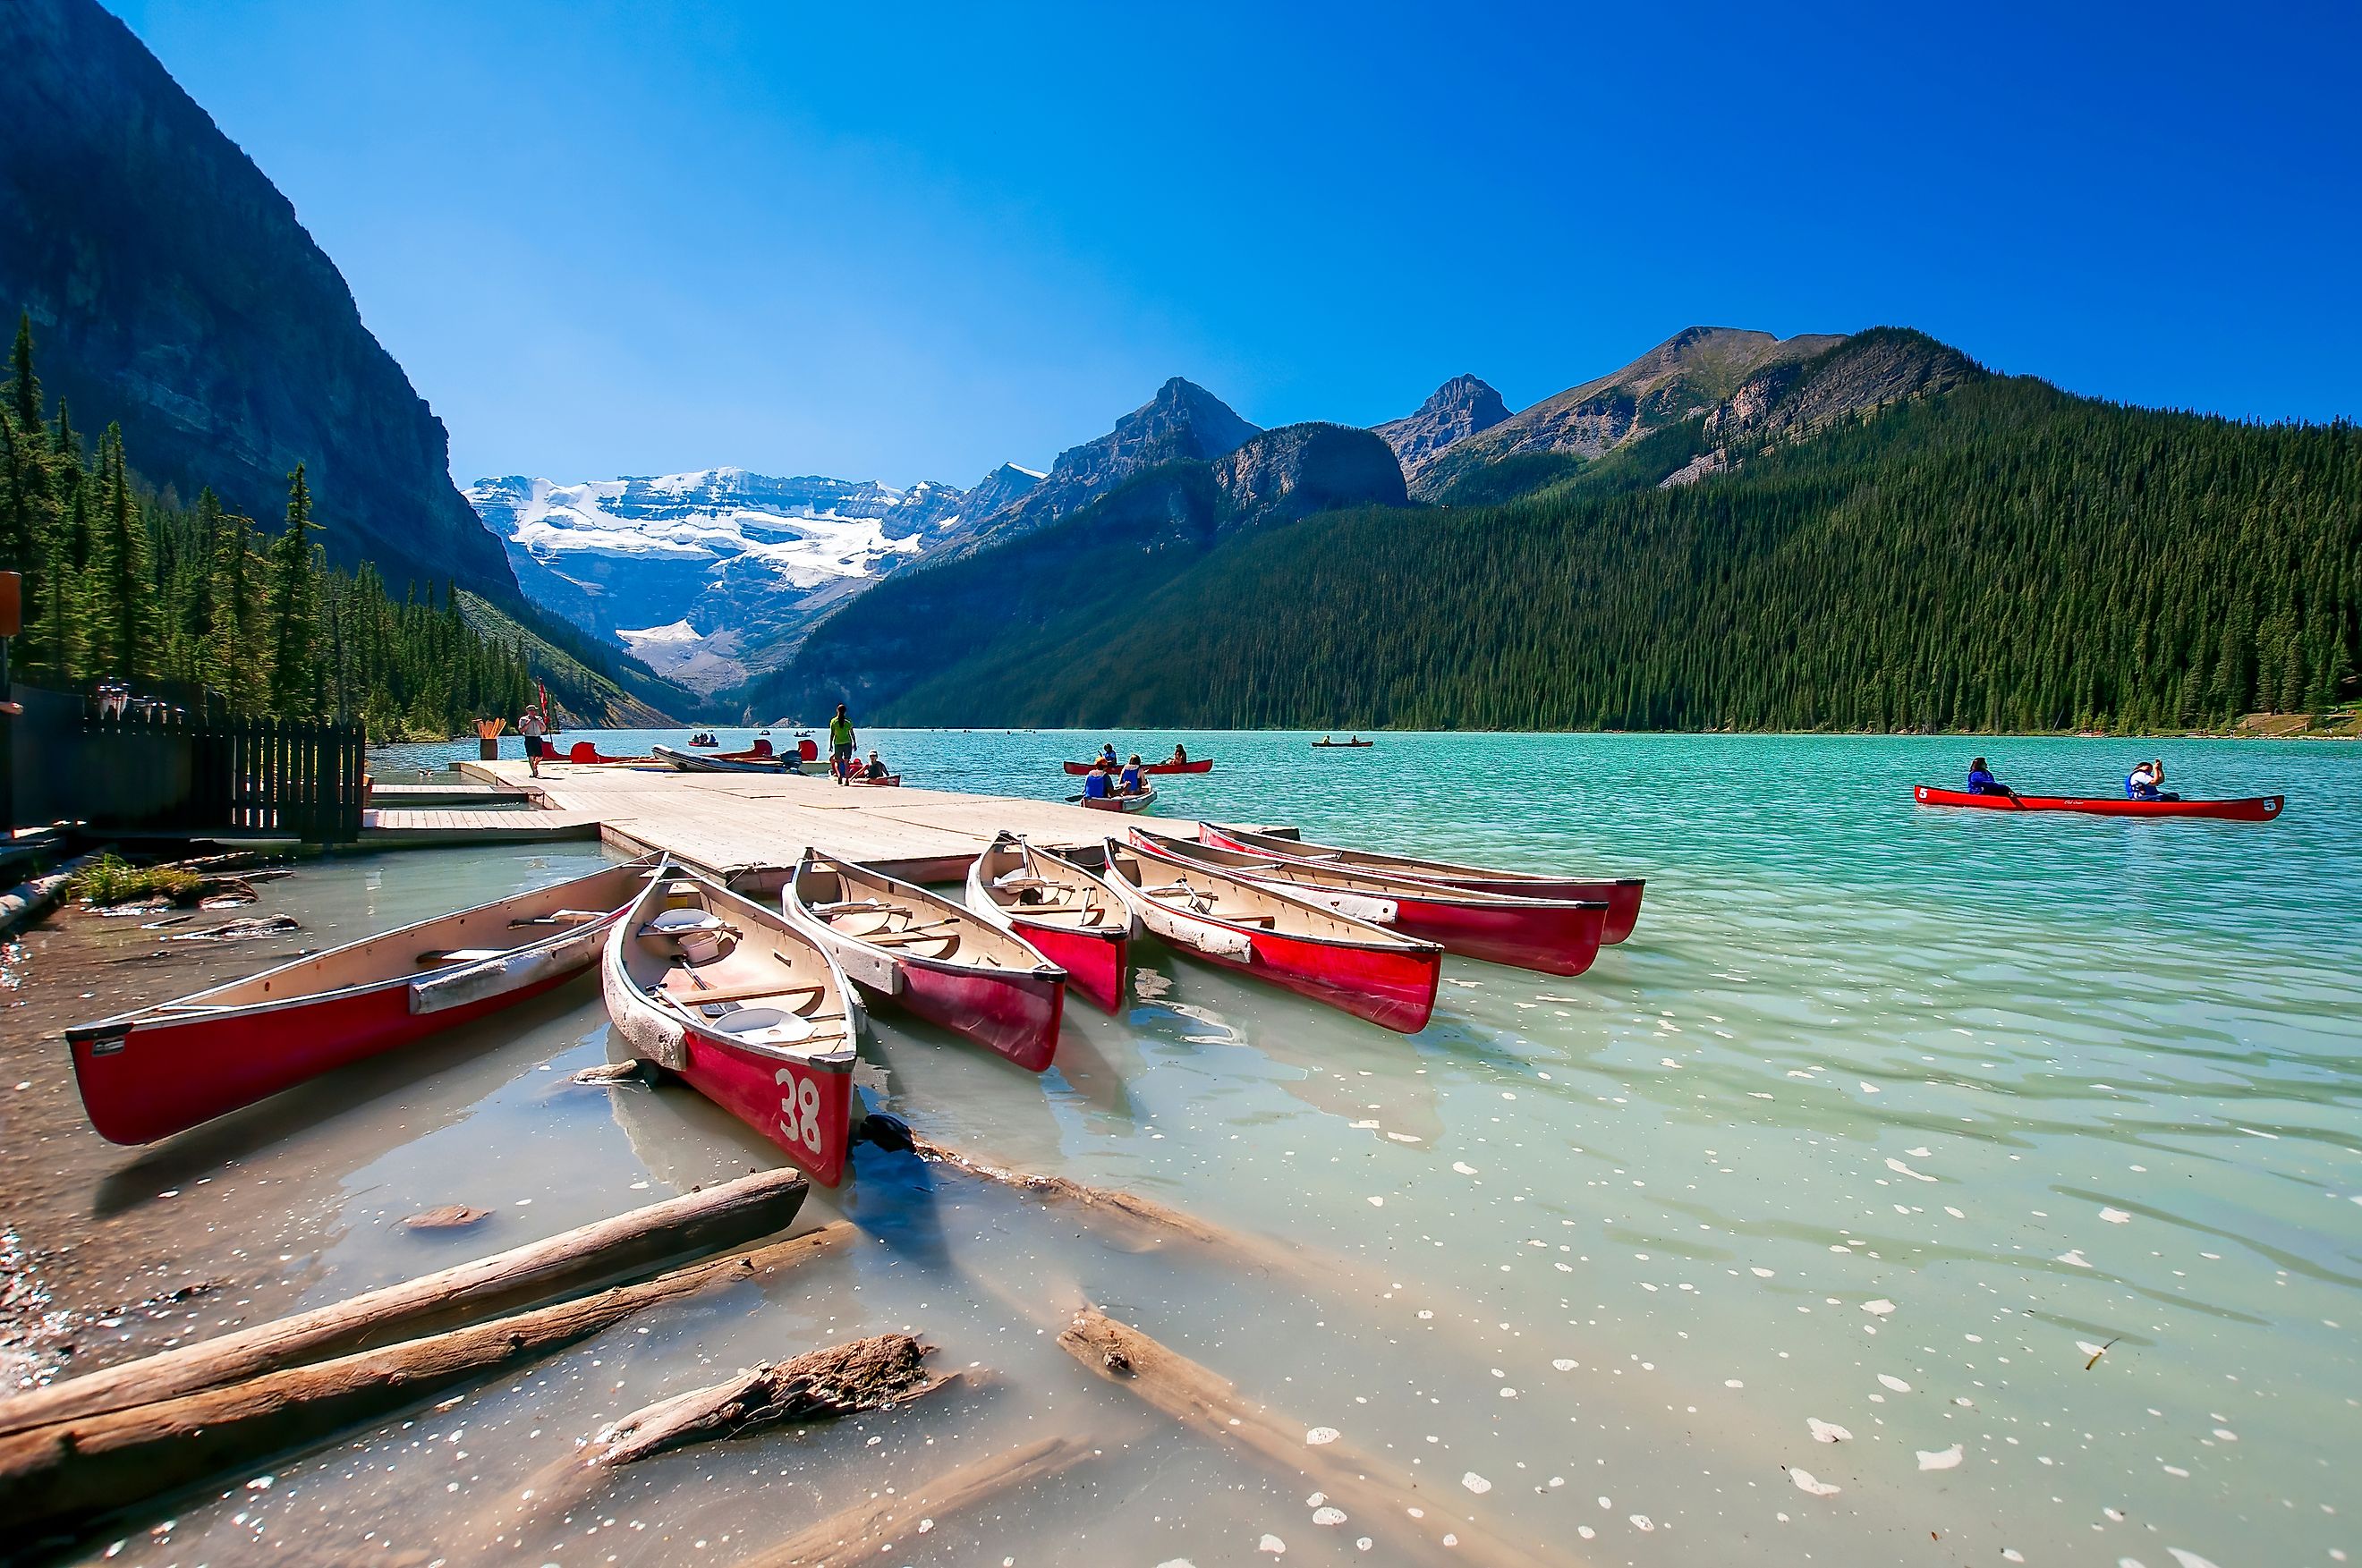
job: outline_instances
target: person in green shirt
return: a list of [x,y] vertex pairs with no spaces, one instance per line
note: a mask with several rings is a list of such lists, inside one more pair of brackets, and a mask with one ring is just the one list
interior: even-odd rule
[[855,733],[847,715],[846,705],[840,703],[829,726],[832,773],[838,785],[848,785],[856,743]]

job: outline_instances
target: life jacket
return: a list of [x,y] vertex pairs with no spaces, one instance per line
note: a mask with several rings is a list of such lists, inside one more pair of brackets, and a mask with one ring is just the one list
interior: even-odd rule
[[1109,781],[1104,773],[1094,772],[1086,777],[1082,794],[1090,798],[1105,798],[1109,792]]

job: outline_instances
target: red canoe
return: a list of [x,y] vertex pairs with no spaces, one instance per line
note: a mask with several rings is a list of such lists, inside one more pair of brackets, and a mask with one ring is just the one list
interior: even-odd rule
[[1031,1071],[1045,1069],[1054,1058],[1066,973],[1026,943],[951,900],[865,867],[820,856],[807,848],[781,895],[785,913],[823,946],[846,974],[874,995],[892,999],[914,1014],[966,1036]]
[[1104,882],[1075,863],[1034,848],[1021,839],[1003,831],[969,867],[966,900],[969,908],[1028,943],[1066,971],[1069,984],[1107,1013],[1120,1012],[1127,989],[1129,946],[1138,924],[1131,910]]
[[640,861],[315,954],[239,981],[66,1031],[78,1086],[92,1124],[110,1142],[139,1145],[169,1136],[328,1072],[506,1007],[569,980],[596,962],[604,936],[638,895],[654,861]]
[[1255,976],[1391,1029],[1415,1034],[1429,1022],[1440,976],[1441,948],[1206,866],[1181,867],[1110,840],[1106,841],[1107,881],[1145,927],[1176,948],[1213,963]]
[[593,741],[580,740],[574,743],[562,760],[571,764],[580,765],[607,764],[646,764],[657,762],[661,760],[651,754],[633,756],[612,756],[602,753]]
[[852,1078],[864,1014],[848,981],[819,943],[779,914],[668,864],[610,936],[602,970],[607,1008],[616,1029],[639,1058],[663,1066],[783,1148],[810,1179],[831,1188],[839,1184],[863,1118]]
[[2284,810],[2283,795],[2207,800],[2148,800],[2124,798],[1982,795],[1923,785],[1915,787],[1915,798],[1920,805],[1979,808],[2006,811],[2043,811],[2137,817],[2178,817],[2263,823],[2276,819]]
[[[1142,764],[1140,771],[1144,774],[1153,775],[1175,774],[1202,774],[1210,773],[1214,763],[1210,758],[1178,763],[1169,762]],[[1078,762],[1070,761],[1064,763],[1065,772],[1071,775],[1086,775],[1100,765],[1096,762]]]
[[1611,945],[1627,939],[1636,926],[1645,888],[1644,879],[1587,880],[1562,878],[1341,848],[1208,823],[1200,827],[1200,840],[1220,848],[1254,852],[1285,861],[1308,864],[1330,864],[1359,872],[1373,872],[1453,888],[1515,897],[1605,903],[1607,906],[1601,940]]
[[1134,827],[1131,831],[1132,845],[1156,859],[1177,864],[1208,865],[1441,947],[1449,953],[1562,976],[1580,975],[1593,964],[1601,944],[1607,906],[1605,902],[1521,898],[1449,888],[1338,867],[1283,861],[1265,856],[1154,835]]

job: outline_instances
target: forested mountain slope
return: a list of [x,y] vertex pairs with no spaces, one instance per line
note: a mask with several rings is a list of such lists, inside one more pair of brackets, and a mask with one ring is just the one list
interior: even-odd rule
[[121,22],[92,0],[7,0],[0,5],[0,77],[5,83],[6,129],[0,129],[0,323],[29,310],[51,387],[84,429],[119,422],[146,477],[171,505],[188,507],[209,486],[231,510],[270,517],[299,462],[320,494],[331,559],[348,567],[370,560],[389,582],[447,578],[506,600],[517,590],[503,552],[449,480],[446,429],[364,323],[343,278],[300,223],[292,206]]
[[[2353,426],[2267,427],[2097,403],[2030,379],[1984,377],[1838,422],[1810,437],[1731,450],[1735,472],[1667,488],[1649,477],[1675,450],[1614,486],[1573,482],[1501,507],[1332,513],[1224,541],[1110,616],[1051,619],[974,654],[951,641],[931,646],[939,672],[870,718],[916,724],[1617,728],[2060,729],[2089,725],[2177,728],[2265,707],[2315,711],[2353,696],[2362,643],[2362,435]],[[1694,421],[1648,439],[1694,446],[1704,437]]]
[[898,574],[837,612],[813,632],[791,664],[749,693],[756,718],[813,718],[844,699],[866,716],[954,666],[1023,669],[1031,645],[1043,634],[1070,637],[1077,627],[1114,635],[1132,622],[1140,603],[1192,565],[1241,537],[1328,508],[1406,504],[1401,469],[1385,443],[1371,432],[1321,422],[1264,431],[1214,460],[1176,459],[1133,475],[1079,512],[977,554]]

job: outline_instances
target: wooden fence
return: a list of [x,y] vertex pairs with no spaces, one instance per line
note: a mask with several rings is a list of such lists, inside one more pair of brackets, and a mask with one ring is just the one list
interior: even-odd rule
[[321,843],[351,842],[359,838],[363,806],[365,733],[358,725],[232,718],[177,705],[138,706],[110,715],[93,698],[18,685],[10,694],[25,709],[13,722],[9,817],[18,827],[71,819],[106,831],[174,833],[276,833]]

